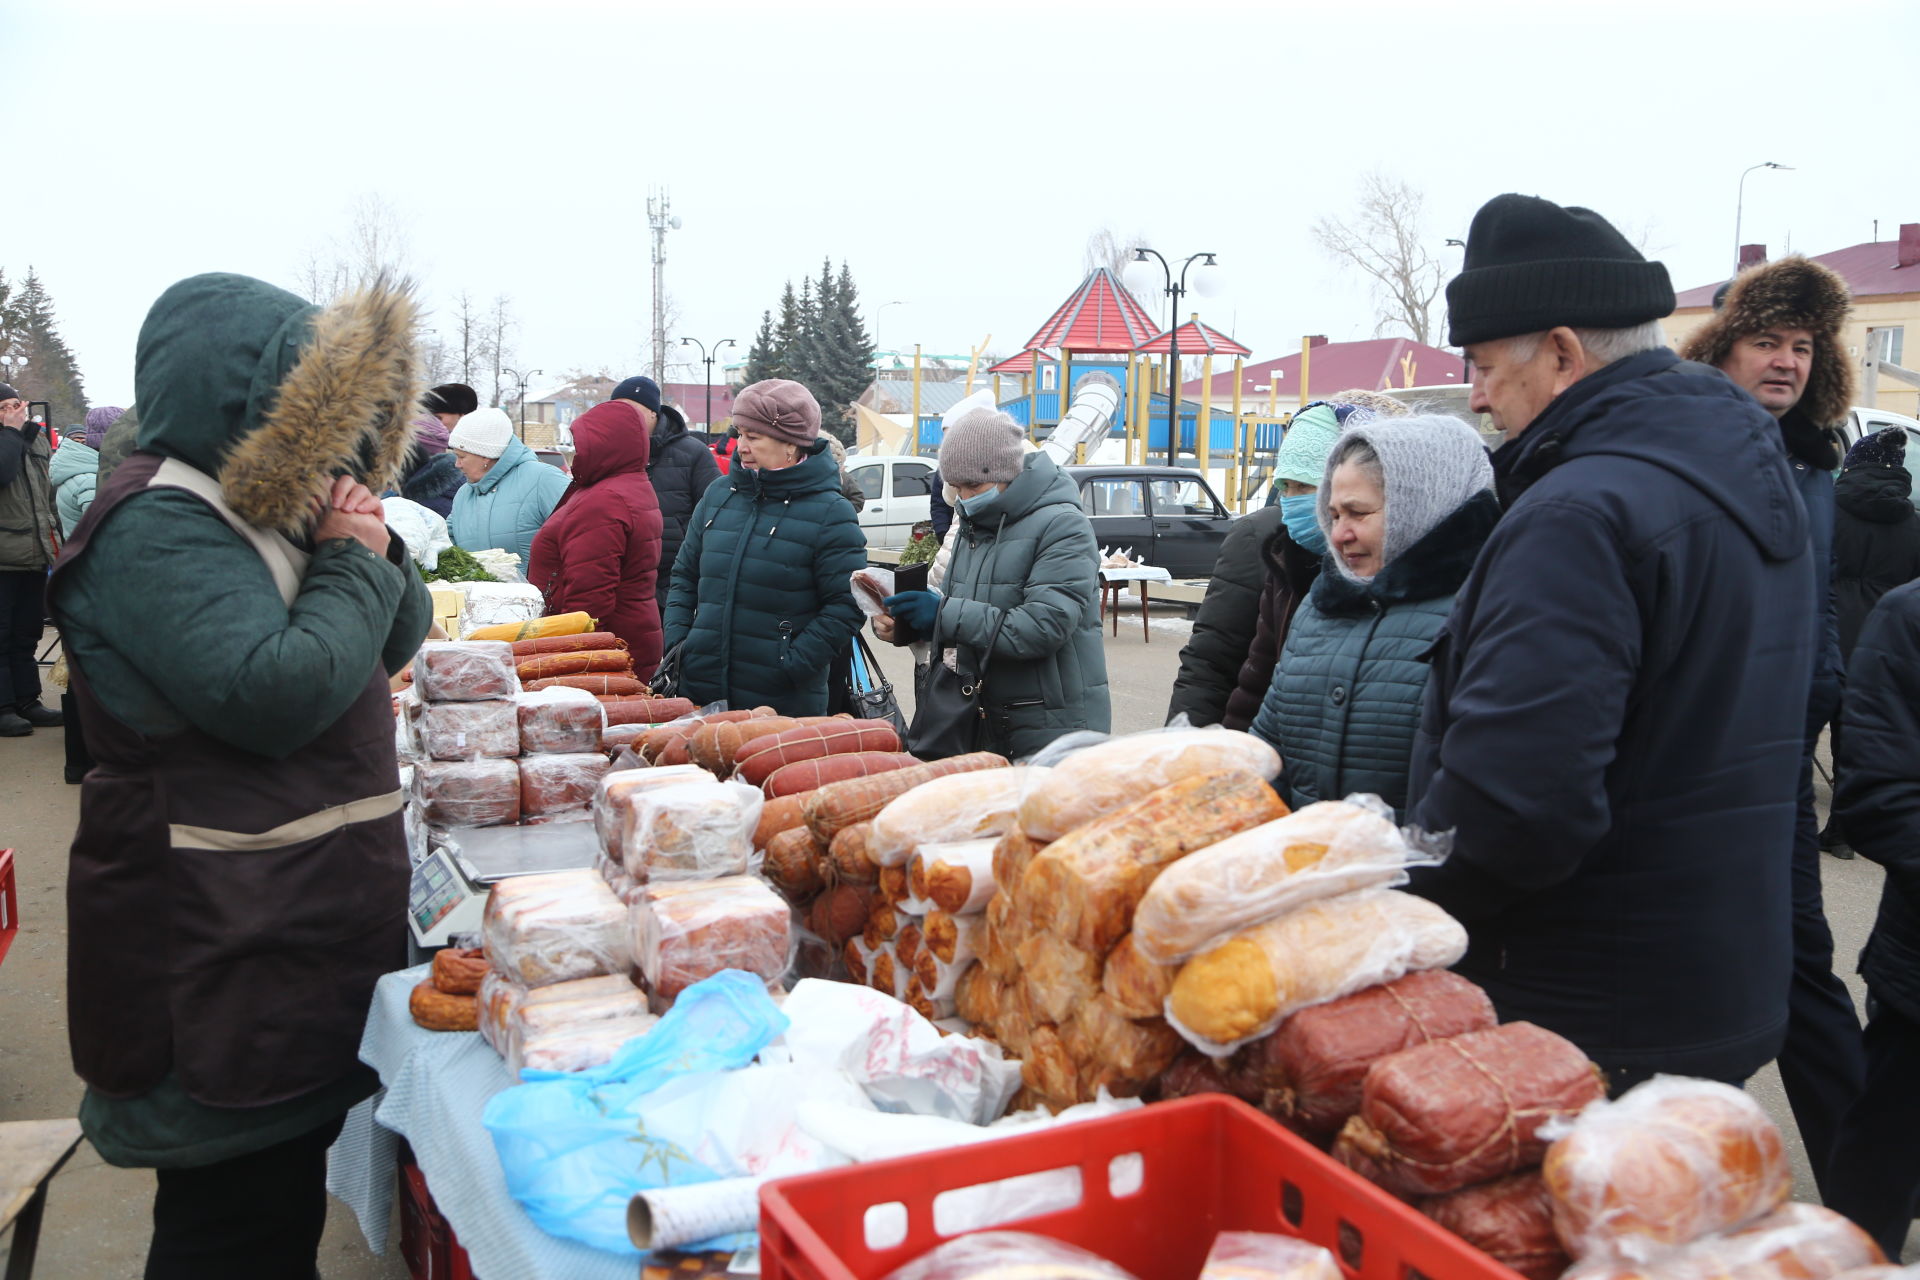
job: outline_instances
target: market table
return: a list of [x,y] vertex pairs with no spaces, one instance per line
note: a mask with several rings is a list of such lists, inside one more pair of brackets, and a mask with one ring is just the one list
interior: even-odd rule
[[440,1210],[470,1256],[474,1274],[482,1280],[635,1280],[637,1261],[542,1232],[510,1196],[493,1144],[480,1119],[489,1098],[514,1084],[502,1059],[476,1034],[427,1031],[414,1023],[407,1007],[412,988],[429,978],[430,966],[424,965],[383,976],[377,985],[359,1056],[380,1075],[383,1090],[350,1112],[342,1134],[329,1154],[328,1190],[352,1209],[373,1252],[386,1253],[397,1176],[399,1140],[407,1140]]
[[1117,636],[1121,596],[1127,583],[1137,583],[1140,595],[1143,635],[1150,644],[1149,611],[1149,582],[1169,583],[1173,580],[1169,570],[1155,566],[1141,566],[1136,568],[1122,569],[1099,569],[1102,618],[1111,607],[1113,615],[1113,635]]
[[0,1236],[11,1230],[11,1242],[7,1252],[6,1280],[25,1280],[32,1275],[49,1184],[83,1139],[79,1123],[71,1118],[35,1121],[19,1121],[0,1124]]

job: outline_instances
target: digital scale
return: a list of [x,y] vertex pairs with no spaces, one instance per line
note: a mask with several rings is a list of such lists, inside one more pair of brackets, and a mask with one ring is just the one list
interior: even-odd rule
[[413,867],[408,904],[408,923],[417,947],[430,949],[448,945],[455,935],[479,932],[490,886],[509,877],[591,867],[600,851],[599,837],[592,821],[519,826],[453,828],[431,836],[426,856]]

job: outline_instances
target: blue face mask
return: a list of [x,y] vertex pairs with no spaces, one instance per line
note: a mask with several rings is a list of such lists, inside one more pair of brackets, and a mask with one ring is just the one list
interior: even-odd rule
[[995,487],[971,497],[964,497],[959,500],[957,507],[971,517],[975,517],[985,510],[986,506],[999,496],[1001,491]]
[[1294,542],[1314,555],[1325,555],[1328,545],[1317,520],[1317,495],[1311,494],[1282,496],[1279,503],[1283,525]]

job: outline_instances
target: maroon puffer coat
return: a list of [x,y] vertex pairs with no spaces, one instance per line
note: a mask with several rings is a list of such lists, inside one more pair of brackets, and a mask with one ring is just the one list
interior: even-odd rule
[[571,424],[574,442],[573,482],[532,543],[527,580],[544,593],[548,614],[584,611],[627,643],[637,675],[646,680],[658,664],[662,651],[662,633],[656,597],[656,577],[661,550],[662,522],[656,495],[646,471],[650,450],[649,434],[640,409],[629,401],[613,400],[591,409]]

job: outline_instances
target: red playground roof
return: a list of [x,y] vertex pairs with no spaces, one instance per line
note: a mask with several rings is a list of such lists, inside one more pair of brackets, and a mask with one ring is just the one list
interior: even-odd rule
[[1052,363],[1058,363],[1057,359],[1042,351],[1027,350],[989,367],[986,372],[996,374],[1025,374],[1033,371],[1037,358]]
[[[1458,355],[1404,338],[1384,338],[1345,343],[1314,344],[1310,364],[1311,394],[1326,395],[1349,388],[1376,390],[1414,386],[1433,386],[1464,383],[1465,366]],[[1267,397],[1269,386],[1277,379],[1277,396],[1300,402],[1299,352],[1242,368],[1243,393],[1247,398]],[[1233,394],[1233,371],[1216,372],[1209,390],[1214,399],[1225,399]],[[1196,398],[1204,392],[1199,378],[1183,383],[1182,394]]]
[[1220,355],[1242,357],[1251,355],[1251,349],[1203,324],[1195,313],[1187,324],[1179,326],[1177,330],[1159,334],[1136,349],[1137,353],[1154,354],[1170,354],[1171,337],[1177,336],[1179,352],[1184,356]]
[[1097,268],[1022,347],[1026,349],[1056,348],[1069,352],[1131,353],[1154,334],[1157,327],[1142,305],[1132,297],[1107,268]]

